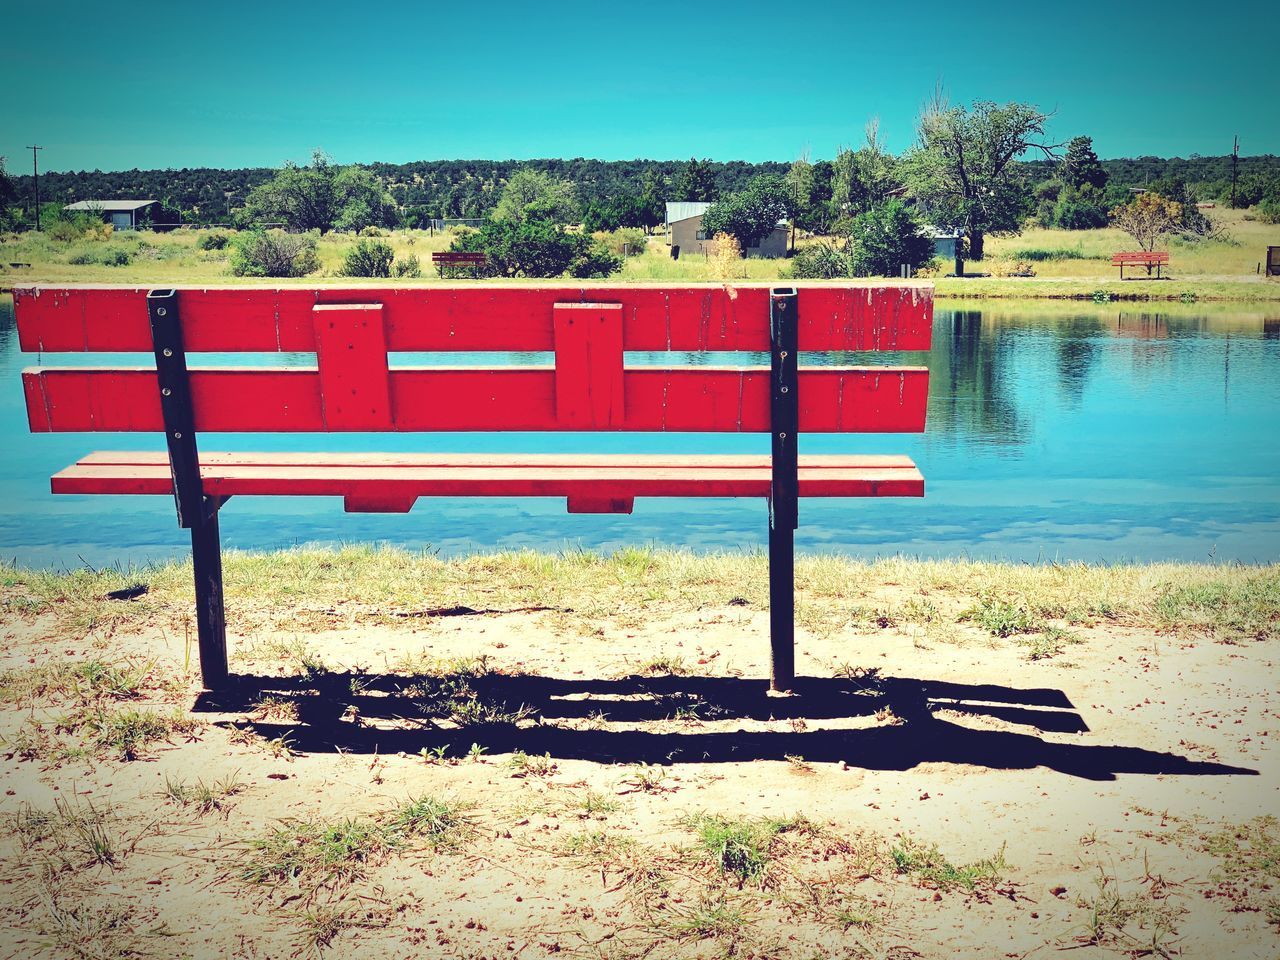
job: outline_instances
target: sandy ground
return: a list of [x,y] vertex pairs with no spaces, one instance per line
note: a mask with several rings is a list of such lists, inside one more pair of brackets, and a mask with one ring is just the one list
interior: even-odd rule
[[[1269,880],[1214,843],[1280,812],[1280,700],[1275,647],[1096,626],[1057,658],[1030,662],[1023,647],[963,629],[945,643],[901,627],[798,641],[799,694],[767,698],[767,613],[735,605],[587,638],[565,637],[546,613],[438,615],[380,628],[291,623],[286,610],[252,637],[233,636],[233,670],[254,675],[226,695],[200,695],[181,676],[188,652],[180,634],[158,624],[66,642],[49,618],[11,618],[3,627],[5,668],[120,656],[151,664],[144,698],[197,717],[199,729],[147,747],[136,760],[29,756],[14,746],[33,725],[59,737],[57,698],[4,704],[1,814],[5,819],[0,956],[358,957],[751,956],[1017,957],[1151,955],[1277,960],[1280,926],[1268,920]],[[469,825],[447,846],[413,842],[361,862],[351,877],[253,882],[244,876],[254,843],[284,821],[377,817],[422,794],[466,805]],[[483,696],[534,707],[542,722],[462,728],[417,714],[390,665],[419,654],[488,658],[488,673],[474,681]],[[808,826],[778,834],[762,875],[737,878],[704,855],[688,817],[700,813],[731,819],[805,816]],[[58,802],[96,811],[115,837],[114,863],[95,863],[78,842],[12,826]],[[1007,865],[967,890],[900,867],[889,852],[906,838],[938,850],[956,866],[1000,854]],[[165,798],[165,783],[232,780],[241,788],[207,813]],[[302,645],[343,673],[299,678],[280,649]],[[679,660],[692,675],[635,677],[657,659]],[[520,771],[509,762],[514,749],[550,757],[545,770]],[[444,744],[445,759],[431,763],[419,751]],[[464,758],[472,742],[487,750],[479,760]]]

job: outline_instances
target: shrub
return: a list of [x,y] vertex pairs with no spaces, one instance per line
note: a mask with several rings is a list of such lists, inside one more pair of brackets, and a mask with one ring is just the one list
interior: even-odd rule
[[723,231],[715,234],[710,250],[711,256],[710,263],[712,276],[719,280],[733,279],[745,276],[745,269],[741,261],[743,257],[741,245],[736,237]]
[[799,279],[828,279],[852,276],[852,263],[847,252],[827,243],[820,243],[798,248],[790,264],[790,276]]
[[76,247],[68,255],[67,262],[76,265],[98,265],[116,267],[129,265],[133,259],[133,253],[127,248],[120,246],[91,246]]
[[642,253],[649,240],[643,229],[635,227],[622,227],[610,230],[595,231],[592,235],[612,253],[622,256],[628,255],[628,247],[631,255],[637,255]]
[[487,221],[479,231],[457,231],[450,251],[485,252],[489,262],[488,271],[492,274],[514,277],[554,277],[568,274],[578,278],[605,277],[621,268],[621,260],[593,238],[584,234],[570,233],[546,219],[528,218]]
[[1092,259],[1089,255],[1084,252],[1083,246],[1072,248],[1026,248],[1013,251],[1010,255],[1016,259],[1035,262],[1067,260]]
[[316,234],[312,233],[300,234],[288,234],[281,230],[252,229],[240,233],[231,244],[231,272],[237,276],[262,277],[302,277],[319,269]]
[[230,238],[227,234],[219,232],[209,232],[201,235],[197,241],[196,245],[199,249],[208,251],[221,250],[225,249],[230,242]]
[[1280,224],[1280,195],[1267,197],[1263,199],[1258,206],[1258,217],[1264,222],[1272,224]]
[[418,278],[422,276],[421,263],[419,259],[415,254],[410,256],[396,260],[393,265],[393,275],[398,278]]
[[370,225],[363,228],[359,232],[361,237],[372,237],[370,238],[383,237],[385,234],[378,227]]
[[390,277],[394,256],[393,248],[384,241],[372,239],[361,239],[345,256],[341,274],[350,277],[374,277],[383,278]]
[[933,241],[921,233],[918,224],[906,206],[899,199],[891,199],[854,217],[852,234],[853,246],[852,262],[855,274],[863,276],[896,276],[903,264],[916,268],[929,264],[935,257]]

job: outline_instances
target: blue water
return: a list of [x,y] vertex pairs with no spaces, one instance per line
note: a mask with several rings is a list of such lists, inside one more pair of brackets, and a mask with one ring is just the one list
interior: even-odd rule
[[[1280,308],[1027,305],[993,303],[936,311],[928,432],[921,436],[802,436],[802,452],[895,452],[913,455],[928,480],[925,500],[804,500],[798,548],[875,556],[897,554],[1027,560],[1280,560]],[[610,548],[631,544],[684,544],[700,549],[761,547],[766,538],[766,506],[761,500],[637,500],[634,516],[567,515],[561,500],[423,499],[408,516],[346,515],[338,499],[233,498],[221,515],[225,545],[256,550],[305,543],[379,541],[452,553],[495,548]],[[29,434],[18,371],[43,358],[19,353],[10,299],[0,301],[0,556],[43,567],[122,564],[183,555],[190,543],[176,525],[171,500],[158,497],[53,497],[47,477],[91,449],[163,449],[160,436]],[[470,434],[251,436],[206,434],[201,437],[202,450],[301,450],[767,452],[767,437],[731,435]],[[545,357],[488,355],[435,358],[430,362],[548,362]],[[689,362],[686,356],[628,356],[628,362]],[[56,365],[104,360],[61,355],[43,360]],[[744,356],[704,357],[701,362],[744,362]],[[848,362],[849,358],[814,356],[804,362]],[[146,364],[148,357],[116,356],[111,359]]]

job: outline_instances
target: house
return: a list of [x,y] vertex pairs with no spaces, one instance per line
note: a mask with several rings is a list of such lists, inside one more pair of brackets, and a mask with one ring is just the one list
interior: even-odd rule
[[86,200],[66,205],[63,210],[75,212],[90,212],[100,214],[105,222],[112,224],[114,230],[128,230],[135,229],[146,220],[146,213],[149,207],[156,204],[156,200]]
[[[669,241],[673,247],[679,247],[682,254],[696,253],[707,254],[711,238],[706,237],[702,228],[702,217],[711,204],[707,202],[667,202],[665,218]],[[789,243],[789,229],[786,220],[780,220],[771,234],[765,237],[758,246],[746,248],[744,255],[751,257],[777,258],[787,256]]]

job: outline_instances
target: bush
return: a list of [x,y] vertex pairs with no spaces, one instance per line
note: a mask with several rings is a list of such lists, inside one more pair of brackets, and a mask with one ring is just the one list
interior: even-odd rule
[[594,232],[594,237],[612,253],[622,256],[628,255],[628,247],[631,255],[638,255],[644,251],[648,238],[643,229],[634,227],[621,227],[616,229]]
[[1258,207],[1258,216],[1264,222],[1272,224],[1280,224],[1280,196],[1263,198]]
[[852,262],[847,252],[827,243],[820,243],[798,248],[790,264],[790,277],[800,279],[828,279],[848,277],[852,275]]
[[99,265],[112,267],[127,266],[133,261],[133,253],[128,249],[121,246],[94,245],[75,248],[68,255],[67,262],[76,265]]
[[373,238],[382,237],[385,235],[377,226],[367,226],[359,231],[360,236]]
[[891,199],[854,217],[852,236],[853,244],[852,262],[854,273],[860,276],[897,276],[903,263],[914,269],[931,263],[935,258],[933,241],[921,233],[918,223],[900,199]]
[[1073,248],[1028,248],[1016,250],[1010,254],[1013,258],[1033,262],[1069,260],[1092,259],[1089,255],[1084,252],[1082,246]]
[[240,233],[231,244],[231,272],[237,276],[260,277],[302,277],[319,269],[316,234],[288,234],[281,230],[252,229]]
[[545,219],[488,220],[479,231],[458,231],[450,251],[484,252],[489,260],[488,272],[495,275],[549,278],[567,274],[579,278],[606,277],[621,268],[621,260],[593,238],[584,234],[572,233]]
[[415,254],[408,257],[396,260],[393,266],[393,275],[398,278],[403,278],[410,279],[422,277],[421,263],[419,259]]
[[199,249],[208,251],[223,250],[229,245],[230,238],[227,234],[219,232],[209,232],[201,235],[198,239],[196,245]]
[[345,256],[343,266],[340,272],[343,276],[354,277],[369,277],[386,278],[391,276],[391,270],[394,259],[394,252],[391,246],[384,241],[372,239],[361,239]]

